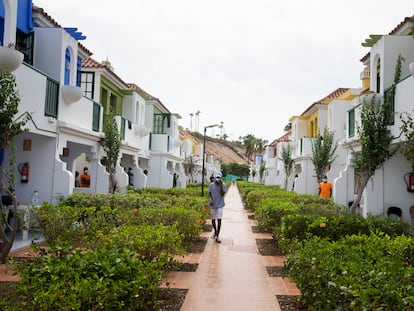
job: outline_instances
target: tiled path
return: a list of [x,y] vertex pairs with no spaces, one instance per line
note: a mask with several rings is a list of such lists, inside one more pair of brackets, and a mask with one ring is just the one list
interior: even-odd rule
[[300,295],[299,291],[293,283],[286,277],[269,277],[265,266],[283,266],[284,256],[262,256],[258,253],[255,238],[271,238],[270,234],[254,234],[251,228],[254,222],[248,219],[248,213],[243,207],[237,187],[231,186],[226,195],[222,227],[220,235],[223,243],[219,244],[210,238],[202,254],[194,254],[182,260],[188,262],[199,262],[197,272],[172,272],[168,279],[171,287],[189,289],[182,307],[180,311],[207,311],[224,310],[228,311],[281,310],[275,295]]

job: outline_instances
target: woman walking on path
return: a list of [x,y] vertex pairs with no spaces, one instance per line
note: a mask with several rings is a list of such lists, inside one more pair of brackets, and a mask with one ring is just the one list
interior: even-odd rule
[[[210,200],[209,204],[210,208],[210,215],[214,232],[213,237],[217,243],[222,243],[219,237],[221,226],[223,212],[223,208],[225,204],[224,200],[224,196],[227,190],[225,185],[222,181],[222,176],[221,172],[217,172],[215,176],[215,181],[210,184],[208,189],[209,191]],[[217,220],[217,226],[216,223],[216,218]]]

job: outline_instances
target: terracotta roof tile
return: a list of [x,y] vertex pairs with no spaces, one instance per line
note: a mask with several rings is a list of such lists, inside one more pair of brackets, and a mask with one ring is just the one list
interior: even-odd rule
[[44,9],[37,6],[33,5],[32,10],[32,12],[34,12],[38,13],[42,15],[52,24],[57,27],[61,28],[62,26],[55,21],[51,16],[44,11]]
[[349,88],[338,88],[320,100],[315,102],[308,107],[301,115],[303,116],[304,115],[316,105],[321,104],[326,104],[327,102],[327,100],[329,100],[328,103],[332,100],[333,100],[349,90]]
[[133,90],[137,91],[144,99],[151,100],[159,100],[159,99],[151,95],[147,92],[141,88],[137,85],[133,83],[128,83],[128,87]]
[[412,17],[404,17],[406,18],[392,30],[389,34],[389,35],[393,35],[397,33],[398,33],[399,30],[403,28],[403,26],[409,23],[413,23],[414,21],[414,16]]
[[82,61],[82,67],[87,68],[105,68],[107,67],[103,64],[90,57]]
[[[411,17],[405,17],[403,21],[398,24],[390,33],[389,31],[389,35],[394,35],[399,32],[399,30],[403,28],[407,23],[414,23],[414,15]],[[369,59],[370,55],[369,51],[367,54],[363,56],[360,60],[360,62],[365,63],[365,61]]]

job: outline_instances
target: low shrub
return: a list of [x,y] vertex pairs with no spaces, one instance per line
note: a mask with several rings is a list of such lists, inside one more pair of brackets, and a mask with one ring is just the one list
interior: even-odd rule
[[152,225],[148,224],[135,225],[123,225],[113,229],[110,234],[106,234],[98,232],[93,248],[106,250],[117,249],[120,251],[124,250],[133,251],[142,260],[150,262],[161,262],[166,269],[176,254],[182,254],[186,251],[183,245],[182,236],[178,231],[176,225],[167,226],[159,224]]
[[101,249],[82,251],[78,250],[62,255],[61,251],[57,252],[53,250],[40,256],[36,262],[32,262],[25,266],[20,266],[21,270],[20,282],[17,283],[15,294],[19,296],[22,301],[20,309],[15,310],[150,310],[154,309],[158,292],[158,286],[166,275],[166,271],[162,267],[162,262],[157,261],[151,262],[143,261],[135,251],[114,249]]
[[38,228],[43,234],[47,242],[50,246],[59,245],[70,245],[75,248],[78,247],[85,247],[94,241],[97,230],[106,234],[114,228],[122,223],[122,219],[118,210],[110,208],[109,206],[92,207],[64,206],[55,205],[47,203],[43,203],[39,208],[35,210],[37,221],[38,219]]
[[283,217],[279,238],[283,251],[287,252],[290,244],[295,244],[294,241],[308,239],[317,236],[333,241],[335,241],[347,235],[358,234],[370,234],[370,232],[382,232],[392,237],[404,234],[409,232],[408,226],[398,221],[382,217],[370,215],[364,218],[363,216],[345,214],[321,216],[316,214],[308,215],[294,214],[296,215],[288,215]]
[[372,233],[368,235],[350,235],[333,242],[317,237],[299,242],[296,252],[287,255],[286,265],[289,275],[301,291],[300,301],[312,310],[412,310],[414,306],[414,269],[413,265],[414,247],[414,240],[404,235],[398,236],[393,239],[383,233],[377,234]]
[[165,225],[176,226],[177,230],[182,236],[185,243],[188,243],[199,237],[202,231],[203,218],[206,215],[201,212],[193,209],[188,209],[184,207],[174,207],[172,208],[145,208],[136,212],[134,216],[129,219],[129,224],[134,225],[140,225],[144,224],[155,225],[160,224]]

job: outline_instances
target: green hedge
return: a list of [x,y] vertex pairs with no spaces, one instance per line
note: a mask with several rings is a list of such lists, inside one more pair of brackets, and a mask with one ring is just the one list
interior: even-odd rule
[[261,226],[268,230],[279,230],[282,218],[286,215],[295,214],[307,214],[330,215],[336,215],[340,213],[341,207],[335,204],[330,200],[319,199],[314,201],[310,200],[290,199],[284,200],[279,197],[274,197],[270,198],[266,198],[262,200],[260,206],[255,209],[255,221]]
[[333,241],[338,240],[347,235],[360,234],[370,234],[370,232],[382,232],[392,237],[404,234],[409,232],[408,226],[398,221],[376,216],[369,215],[365,218],[361,216],[345,214],[322,216],[316,214],[306,215],[294,214],[296,215],[287,215],[282,218],[282,222],[281,229],[279,233],[279,242],[284,252],[288,252],[290,247],[295,246],[296,241],[301,241],[316,236]]
[[300,247],[293,253],[287,256],[286,265],[289,275],[301,291],[300,301],[312,310],[412,310],[414,306],[414,269],[413,265],[414,251],[414,240],[404,235],[393,238],[383,234],[376,235],[372,233],[368,235],[350,235],[333,242],[318,237],[300,242]]
[[34,262],[30,263],[22,269],[20,279],[16,286],[16,294],[22,303],[13,305],[14,310],[153,310],[156,306],[156,300],[159,285],[166,276],[167,272],[163,267],[163,261],[145,261],[140,258],[138,253],[127,249],[121,250],[114,248],[112,249],[100,249],[84,251],[79,250],[62,254],[61,250],[42,255]]

